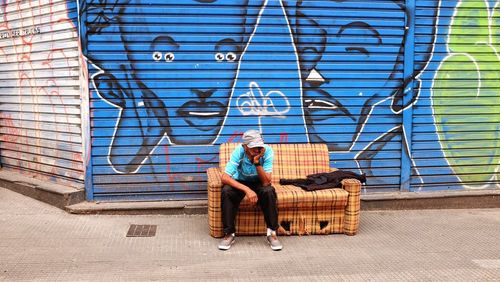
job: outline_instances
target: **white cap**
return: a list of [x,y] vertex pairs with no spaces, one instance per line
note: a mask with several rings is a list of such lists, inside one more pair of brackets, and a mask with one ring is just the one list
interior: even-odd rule
[[265,146],[264,145],[263,139],[259,131],[255,130],[247,130],[243,135],[242,140],[243,138],[243,143],[249,147],[250,148],[261,147]]

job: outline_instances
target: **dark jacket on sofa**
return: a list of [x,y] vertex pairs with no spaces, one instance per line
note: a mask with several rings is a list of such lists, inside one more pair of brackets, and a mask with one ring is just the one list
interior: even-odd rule
[[366,183],[366,178],[365,174],[360,175],[350,171],[337,170],[337,171],[321,173],[314,174],[308,175],[306,179],[280,179],[280,185],[293,185],[298,186],[304,189],[304,190],[311,191],[339,187],[342,180],[344,179],[353,178],[358,180],[363,183]]

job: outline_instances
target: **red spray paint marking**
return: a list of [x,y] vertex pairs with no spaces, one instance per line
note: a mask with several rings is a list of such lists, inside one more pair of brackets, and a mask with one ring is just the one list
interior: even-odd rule
[[288,133],[281,133],[280,136],[280,143],[288,143]]
[[239,142],[242,140],[240,140],[243,133],[242,131],[234,131],[228,140],[228,143],[234,143],[236,139],[237,141],[235,142]]
[[209,168],[211,163],[218,157],[215,156],[207,160],[203,159],[199,157],[196,157],[195,159],[197,163],[197,170],[205,170]]
[[175,174],[174,176],[171,172],[171,164],[169,156],[169,146],[167,145],[164,146],[165,154],[166,166],[166,170],[169,182],[174,182],[175,180]]
[[[18,68],[18,80],[19,86],[25,85],[34,90],[19,93],[19,96],[27,100],[31,98],[35,113],[39,117],[38,109],[40,106],[38,99],[43,96],[54,96],[54,98],[49,98],[53,105],[61,105],[68,122],[67,108],[64,107],[64,101],[60,94],[59,86],[56,80],[48,79],[40,83],[35,79],[38,68],[33,63],[32,54],[34,45],[33,40],[36,37],[32,34],[23,34],[17,39],[12,38],[13,44],[17,40],[21,40],[20,44],[14,44],[16,53]],[[3,20],[0,26],[0,31],[11,30],[9,21],[15,21],[8,18],[6,11],[8,10],[14,15],[24,19],[18,29],[27,27],[40,25],[41,23],[38,17],[42,9],[49,8],[49,11],[45,14],[50,15],[48,36],[53,36],[54,31],[59,30],[59,26],[65,23],[73,23],[65,14],[58,13],[59,9],[59,4],[52,1],[48,4],[41,3],[44,1],[32,1],[28,3],[27,7],[20,1],[14,1],[14,3],[4,3],[0,5],[0,8]],[[26,145],[29,138],[28,129],[23,129],[22,126],[16,126],[11,119],[7,123],[7,132],[0,137],[4,141],[12,141],[12,146],[19,144]],[[24,153],[35,154],[43,154],[38,147],[32,146],[30,149],[23,152],[18,152],[19,166],[25,167],[30,169],[40,170],[48,164],[36,164],[33,162],[21,160]],[[45,60],[42,59],[41,65],[52,69],[55,54],[61,55],[66,61],[69,73],[70,60],[61,48],[55,48],[55,45],[50,45],[51,49]],[[61,168],[55,166],[50,169],[44,169],[42,172],[71,177],[76,177],[70,172],[65,171]],[[71,131],[62,124],[57,124],[56,127],[54,142],[59,149],[59,132],[64,131]],[[29,172],[35,177],[46,179],[50,179],[56,182],[73,182],[59,179],[54,176],[48,176],[37,173]],[[29,130],[35,132],[36,137],[43,137],[40,126],[37,122],[35,128]],[[81,154],[75,153],[72,159],[78,163],[83,162]],[[18,119],[23,119],[23,109],[30,106],[21,105],[18,111],[20,112]],[[80,170],[81,169],[79,164],[74,163],[70,169]],[[4,48],[0,48],[0,53],[5,54]],[[83,174],[78,174],[79,179],[83,179]],[[54,156],[58,158],[62,156],[58,153]],[[72,33],[76,36],[76,28]],[[69,142],[73,142],[71,134]],[[53,37],[46,41],[51,42]]]
[[12,115],[8,113],[0,113],[0,120],[1,120],[0,124],[7,129],[6,133],[1,135],[0,138],[3,141],[10,142],[14,142],[18,140],[18,136],[20,135],[20,131],[15,125],[12,118]]

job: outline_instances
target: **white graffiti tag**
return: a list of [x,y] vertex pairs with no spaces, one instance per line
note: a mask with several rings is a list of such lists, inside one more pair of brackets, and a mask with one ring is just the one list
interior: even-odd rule
[[252,115],[261,117],[266,116],[272,116],[274,117],[285,118],[285,114],[289,112],[291,107],[288,98],[280,91],[270,91],[264,95],[262,90],[257,82],[251,82],[249,85],[249,91],[239,96],[236,103],[239,111],[245,116],[250,116]]

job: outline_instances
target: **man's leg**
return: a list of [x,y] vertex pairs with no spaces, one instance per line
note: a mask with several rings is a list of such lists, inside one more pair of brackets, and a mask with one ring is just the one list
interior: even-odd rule
[[280,251],[283,247],[280,241],[278,240],[276,232],[279,226],[278,223],[277,197],[274,187],[270,185],[265,186],[257,185],[259,186],[252,187],[258,196],[258,202],[264,214],[265,219],[267,227],[267,234],[266,238],[272,250],[276,251]]
[[235,225],[235,221],[238,210],[240,203],[245,196],[244,192],[228,185],[224,185],[222,189],[221,196],[221,204],[222,214],[223,230],[226,235],[231,234],[236,232]]
[[279,228],[278,221],[277,197],[274,187],[272,185],[264,186],[260,185],[256,185],[251,188],[256,192],[258,198],[258,202],[263,212],[267,227],[274,231],[275,231]]

